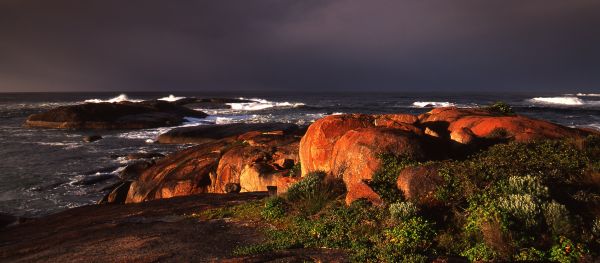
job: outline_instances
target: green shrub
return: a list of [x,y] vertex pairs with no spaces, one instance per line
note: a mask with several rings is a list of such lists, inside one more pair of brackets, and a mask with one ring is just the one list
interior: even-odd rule
[[542,208],[538,199],[530,194],[511,194],[504,197],[499,198],[498,204],[499,208],[517,219],[521,222],[525,224],[526,227],[531,227],[536,226],[539,222],[539,218]]
[[290,186],[285,197],[296,206],[303,214],[312,215],[322,210],[326,205],[340,196],[345,192],[345,185],[338,179],[330,179],[326,178],[326,174],[322,172],[311,172],[300,181]]
[[303,179],[293,184],[288,188],[286,196],[288,200],[293,201],[304,199],[319,192],[321,189],[321,185],[326,175],[324,172],[312,172],[307,174]]
[[511,194],[528,194],[535,197],[540,198],[546,198],[549,196],[548,192],[548,188],[542,182],[540,176],[535,176],[528,175],[524,176],[512,176],[508,178],[508,185],[506,191]]
[[461,253],[461,255],[466,257],[471,261],[492,261],[498,256],[496,252],[490,248],[484,243],[479,243],[474,246]]
[[301,173],[301,164],[302,163],[299,162],[295,163],[293,167],[290,170],[290,175],[293,176],[299,176]]
[[551,231],[555,235],[569,235],[572,229],[569,217],[569,213],[565,206],[555,201],[553,201],[547,204],[546,204],[543,211],[545,220],[547,225]]
[[526,248],[519,251],[517,255],[514,258],[515,261],[536,262],[541,262],[546,261],[546,256],[544,252],[532,247],[528,248]]
[[390,214],[391,218],[397,221],[401,221],[406,220],[417,215],[419,209],[414,203],[410,202],[396,202],[398,203],[394,203],[390,204],[389,209]]
[[511,106],[508,104],[504,102],[499,101],[487,107],[487,109],[505,115],[514,115],[515,113]]
[[265,219],[271,220],[280,218],[284,216],[286,212],[285,205],[286,205],[284,199],[283,199],[279,197],[271,197],[273,198],[268,198],[265,202],[264,208],[261,212],[261,216]]
[[550,253],[550,260],[557,262],[565,263],[578,262],[584,257],[588,255],[587,248],[582,244],[577,244],[570,240],[565,237],[559,237],[555,245],[551,248]]

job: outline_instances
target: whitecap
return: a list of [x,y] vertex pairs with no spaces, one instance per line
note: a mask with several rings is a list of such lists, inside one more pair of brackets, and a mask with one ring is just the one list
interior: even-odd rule
[[455,106],[455,104],[450,102],[442,102],[424,101],[417,101],[412,103],[413,107],[423,108],[440,107],[446,107]]
[[86,103],[106,103],[104,102],[112,103],[125,102],[123,101],[134,102],[140,102],[144,100],[141,100],[131,99],[125,94],[120,94],[119,96],[109,99],[105,100],[99,99],[90,99],[83,101]]
[[528,100],[531,102],[537,104],[547,104],[566,105],[584,105],[585,103],[582,99],[575,97],[536,97]]
[[166,101],[173,102],[183,99],[187,98],[185,97],[177,97],[171,94],[172,95],[170,95],[166,97],[160,98],[157,100]]
[[575,95],[579,96],[586,97],[600,97],[600,94],[594,93],[578,93]]
[[303,106],[306,104],[302,103],[278,102],[274,102],[263,99],[254,98],[250,99],[242,98],[238,99],[245,100],[250,100],[253,102],[233,103],[225,103],[230,106],[232,110],[254,111],[258,110],[262,110],[270,108],[293,108]]

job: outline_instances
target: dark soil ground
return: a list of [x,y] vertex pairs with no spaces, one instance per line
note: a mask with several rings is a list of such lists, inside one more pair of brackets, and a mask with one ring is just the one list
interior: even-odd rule
[[208,209],[233,205],[266,197],[267,193],[243,193],[241,194],[204,194],[151,201],[137,204],[125,204],[93,205],[76,208],[41,218],[28,220],[16,226],[0,229],[0,262],[301,262],[310,261],[339,262],[346,261],[345,253],[339,251],[306,249],[282,251],[269,254],[245,257],[234,257],[231,252],[238,246],[259,243],[263,238],[260,229],[262,222],[250,222],[225,220],[203,220],[190,215]]

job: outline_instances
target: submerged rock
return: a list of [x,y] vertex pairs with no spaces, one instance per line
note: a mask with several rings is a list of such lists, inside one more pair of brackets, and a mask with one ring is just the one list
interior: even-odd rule
[[179,125],[184,121],[184,117],[188,117],[205,118],[207,114],[184,107],[173,103],[162,101],[147,101],[136,103],[130,102],[108,103],[89,103],[59,107],[46,112],[29,116],[25,123],[26,126],[33,127],[71,129],[137,129]]

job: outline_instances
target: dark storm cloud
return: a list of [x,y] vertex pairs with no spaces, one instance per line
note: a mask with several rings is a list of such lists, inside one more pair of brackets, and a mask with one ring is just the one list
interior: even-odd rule
[[592,91],[600,88],[600,2],[579,0],[473,1],[318,0],[160,1],[146,0],[130,1],[0,0],[0,91],[38,90],[196,90],[200,91],[223,90],[379,90],[383,91],[438,90],[559,90]]

